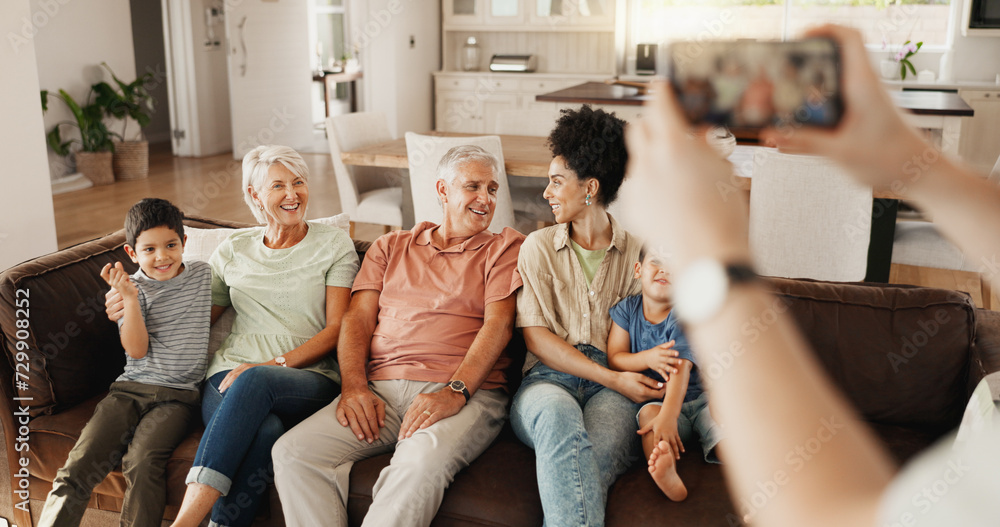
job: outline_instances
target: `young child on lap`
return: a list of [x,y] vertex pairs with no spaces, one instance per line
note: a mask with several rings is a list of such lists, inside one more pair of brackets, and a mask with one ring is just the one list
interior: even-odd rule
[[200,395],[199,386],[206,372],[211,308],[211,269],[206,262],[183,261],[184,231],[181,212],[166,200],[145,198],[131,208],[125,221],[126,253],[141,269],[130,277],[120,263],[104,265],[100,276],[123,295],[124,315],[119,324],[121,341],[127,355],[125,371],[110,387],[109,394],[100,402],[55,479],[39,521],[38,526],[78,526],[95,485],[120,463],[127,483],[120,525],[152,526],[161,524],[166,500],[166,465],[169,457],[199,417]]
[[[670,275],[663,257],[643,249],[635,266],[635,277],[641,281],[642,293],[626,298],[610,309],[613,322],[608,341],[608,363],[616,370],[641,372],[668,385],[663,399],[644,403],[637,414],[638,427],[651,475],[658,486],[670,500],[680,501],[686,498],[687,490],[676,471],[676,463],[684,449],[683,442],[698,434],[706,461],[719,463],[715,452],[721,438],[721,429],[709,413],[707,394],[703,390],[695,358],[672,310],[671,299],[672,289]],[[671,367],[674,357],[681,359],[677,368]]]

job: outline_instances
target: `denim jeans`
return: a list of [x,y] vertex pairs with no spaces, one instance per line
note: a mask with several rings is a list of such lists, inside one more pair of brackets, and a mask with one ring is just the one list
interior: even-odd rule
[[217,388],[231,369],[213,375],[205,385],[202,403],[202,413],[206,427],[186,483],[199,482],[210,486],[223,493],[212,509],[211,518],[213,524],[233,527],[251,525],[262,497],[266,496],[267,486],[274,480],[270,449],[285,431],[332,401],[339,392],[339,386],[332,380],[316,372],[276,366],[257,366],[243,372],[223,395]]
[[[634,422],[637,405],[622,395],[600,384],[557,371],[539,362],[527,374],[514,398],[511,410],[511,424],[516,435],[536,452],[536,471],[546,527],[565,526],[603,526],[608,489],[637,457],[639,444]],[[603,351],[588,345],[577,345],[578,349],[591,360],[606,367],[608,358]]]

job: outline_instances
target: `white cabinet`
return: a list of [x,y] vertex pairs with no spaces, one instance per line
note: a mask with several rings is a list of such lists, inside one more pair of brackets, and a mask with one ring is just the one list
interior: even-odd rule
[[613,28],[614,24],[615,6],[614,0],[528,0],[534,5],[529,19],[531,23],[548,25],[554,28],[577,28],[581,27],[596,28]]
[[1000,155],[1000,97],[1000,90],[960,89],[959,94],[974,111],[974,117],[962,117],[959,153],[963,159],[983,172],[990,171]]
[[[551,111],[559,107],[556,103],[535,101],[536,95],[562,89],[589,81],[602,79],[579,76],[574,78],[559,75],[529,74],[464,73],[440,73],[435,73],[435,127],[436,131],[485,134],[495,134],[497,113],[506,110],[531,109]],[[613,107],[614,111],[625,107]]]
[[478,76],[436,75],[435,117],[435,126],[438,131],[485,134],[494,134],[497,112],[518,108],[517,81],[508,79],[494,79]]
[[614,31],[616,0],[442,0],[444,30],[530,31]]

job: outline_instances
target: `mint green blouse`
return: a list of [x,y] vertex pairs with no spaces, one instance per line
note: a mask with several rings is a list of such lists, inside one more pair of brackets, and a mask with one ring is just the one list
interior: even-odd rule
[[[336,227],[310,222],[306,236],[295,246],[283,249],[270,249],[264,243],[264,227],[236,232],[221,243],[210,259],[213,272],[212,287],[212,305],[233,306],[236,313],[232,331],[213,358],[205,377],[234,368],[240,364],[266,362],[303,344],[326,326],[326,286],[351,288],[360,264],[353,243],[345,231]],[[316,371],[339,383],[340,377],[335,355],[331,353],[317,362],[302,369]]]

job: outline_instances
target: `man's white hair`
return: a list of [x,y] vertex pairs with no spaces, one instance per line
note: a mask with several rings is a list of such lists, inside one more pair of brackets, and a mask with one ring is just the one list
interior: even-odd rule
[[262,193],[262,186],[266,180],[271,167],[279,163],[296,176],[308,181],[308,168],[300,154],[290,147],[278,145],[261,145],[248,152],[243,159],[242,168],[242,185],[244,200],[259,223],[267,223],[267,216],[255,202],[249,190],[251,186],[258,194]]
[[480,147],[472,145],[462,145],[451,148],[441,159],[437,168],[437,177],[450,184],[458,174],[461,166],[471,162],[475,162],[491,168],[494,177],[498,180],[503,176],[503,168],[496,156]]

